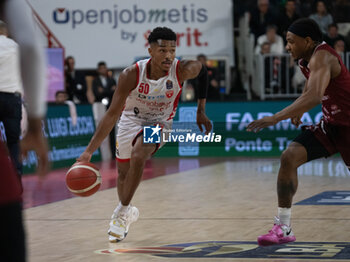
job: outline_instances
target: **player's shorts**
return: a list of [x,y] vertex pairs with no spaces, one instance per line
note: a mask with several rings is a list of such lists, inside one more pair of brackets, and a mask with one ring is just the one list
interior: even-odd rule
[[[128,123],[126,124],[120,124],[119,122],[118,128],[116,144],[116,158],[118,162],[126,162],[130,161],[132,151],[137,138],[141,136],[141,140],[143,137],[143,127],[141,124],[134,122],[128,121]],[[152,155],[156,153],[158,149],[162,147],[162,146],[166,143],[162,142],[161,143],[155,144],[155,149]]]
[[343,159],[347,167],[350,169],[350,126],[338,126],[332,125],[321,120],[321,122],[314,126],[306,126],[301,134],[293,140],[303,145],[306,149],[308,156],[308,161],[309,161],[323,157],[327,157],[334,154],[339,152]]
[[11,161],[6,147],[4,143],[0,139],[0,165],[1,169],[0,176],[0,205],[7,204],[15,202],[20,202],[22,194],[22,188],[19,177],[15,170],[14,166]]

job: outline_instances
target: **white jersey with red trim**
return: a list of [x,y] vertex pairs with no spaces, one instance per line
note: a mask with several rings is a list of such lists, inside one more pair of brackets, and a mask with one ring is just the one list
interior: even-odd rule
[[119,127],[127,125],[130,121],[142,125],[147,125],[160,123],[161,124],[171,124],[176,111],[182,88],[181,83],[179,83],[178,72],[179,61],[175,58],[167,75],[157,80],[149,79],[147,68],[148,63],[150,63],[151,59],[137,61],[136,66],[138,73],[137,85],[135,89],[131,91],[126,100],[125,106],[119,123]]

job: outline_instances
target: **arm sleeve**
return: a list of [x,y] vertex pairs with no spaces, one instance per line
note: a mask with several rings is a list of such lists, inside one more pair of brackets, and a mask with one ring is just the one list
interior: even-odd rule
[[203,99],[207,97],[208,83],[208,75],[206,66],[202,65],[201,71],[197,77],[198,89],[198,99]]
[[23,0],[5,0],[3,4],[4,12],[3,12],[5,20],[8,25],[9,31],[14,40],[18,43],[20,50],[20,57],[21,72],[25,97],[28,105],[27,109],[29,117],[44,117],[46,110],[46,99],[47,95],[46,76],[46,70],[43,51],[40,46],[39,39],[34,29],[34,23],[31,17],[31,11],[27,3]]

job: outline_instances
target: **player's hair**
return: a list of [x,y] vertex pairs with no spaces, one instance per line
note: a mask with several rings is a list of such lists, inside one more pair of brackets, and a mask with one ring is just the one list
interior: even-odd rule
[[177,37],[175,33],[170,28],[164,27],[155,27],[148,37],[148,40],[149,44],[154,43],[161,39],[162,40],[170,40],[176,41],[177,39]]
[[323,34],[318,25],[314,20],[307,18],[303,18],[296,20],[287,30],[299,36],[304,38],[309,37],[314,41],[318,43],[321,43],[323,38]]

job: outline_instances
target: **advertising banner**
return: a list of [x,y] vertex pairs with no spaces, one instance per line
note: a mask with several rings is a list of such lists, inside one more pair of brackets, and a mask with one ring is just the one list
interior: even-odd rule
[[[239,102],[217,103],[207,103],[206,108],[206,113],[213,124],[213,132],[207,136],[202,136],[195,122],[196,116],[196,104],[180,104],[177,112],[170,137],[167,134],[166,145],[157,152],[156,156],[239,156],[247,157],[251,156],[258,157],[280,156],[282,152],[293,139],[300,133],[300,129],[291,124],[290,120],[285,120],[274,126],[264,129],[257,133],[247,132],[246,127],[252,121],[266,116],[270,116],[292,103],[292,101],[266,101],[262,102]],[[318,123],[322,116],[321,107],[319,106],[306,113],[305,113],[301,119],[304,125],[309,125]]]
[[64,90],[64,64],[63,49],[59,48],[46,48],[45,51],[46,51],[47,69],[47,76],[48,88],[47,101],[51,102],[55,101],[55,98],[56,92],[60,90]]
[[233,66],[233,9],[232,0],[220,0],[216,1],[206,0],[180,0],[176,1],[166,0],[161,1],[151,0],[130,0],[126,1],[108,0],[97,1],[93,0],[62,0],[58,1],[36,0],[29,0],[31,5],[45,24],[66,49],[66,54],[76,57],[76,67],[81,69],[88,68],[96,68],[98,61],[106,61],[109,68],[115,68],[128,66],[134,62],[135,57],[143,57],[148,55],[147,50],[148,46],[147,39],[148,35],[153,28],[161,26],[169,27],[177,33],[178,41],[177,56],[191,56],[203,53],[209,56],[229,56],[230,65]]
[[[49,146],[49,159],[51,163],[51,167],[52,169],[71,166],[85,149],[89,142],[95,130],[95,125],[91,105],[76,105],[77,113],[77,117],[75,122],[70,115],[68,105],[52,105],[48,107],[47,116],[44,122],[44,127],[43,131],[48,140]],[[24,173],[30,173],[34,171],[37,164],[37,156],[33,151],[29,152],[28,156],[23,162],[23,169]],[[99,161],[101,160],[100,150],[94,152],[92,159],[92,162]]]

